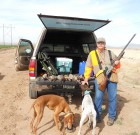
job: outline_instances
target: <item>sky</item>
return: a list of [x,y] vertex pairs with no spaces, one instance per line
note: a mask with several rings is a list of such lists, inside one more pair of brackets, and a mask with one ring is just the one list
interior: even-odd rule
[[133,35],[136,34],[135,38],[133,39],[131,43],[140,45],[140,1],[138,0],[68,0],[70,1],[64,0],[5,0],[1,1],[0,8],[0,44],[17,44],[20,38],[30,39],[34,45],[37,41],[39,36],[42,28],[44,27],[37,15],[41,13],[42,14],[60,16],[65,16],[85,18],[105,20],[110,20],[111,22],[100,29],[98,29],[95,33],[97,37],[104,37],[106,40],[108,46],[116,47],[125,46]]

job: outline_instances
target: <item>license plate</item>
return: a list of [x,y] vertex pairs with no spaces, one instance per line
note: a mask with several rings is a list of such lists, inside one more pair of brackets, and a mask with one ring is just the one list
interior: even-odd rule
[[75,86],[69,85],[63,85],[63,88],[66,89],[75,89]]

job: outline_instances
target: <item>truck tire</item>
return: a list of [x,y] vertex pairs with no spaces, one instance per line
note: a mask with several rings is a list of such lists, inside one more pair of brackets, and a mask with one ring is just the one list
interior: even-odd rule
[[15,64],[15,70],[17,71],[21,71],[21,69],[18,64]]
[[29,97],[32,99],[36,99],[38,97],[37,92],[38,91],[32,90],[29,88]]

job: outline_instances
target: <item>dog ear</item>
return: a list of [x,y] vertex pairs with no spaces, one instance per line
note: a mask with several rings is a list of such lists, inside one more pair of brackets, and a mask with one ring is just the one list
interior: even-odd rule
[[73,114],[73,118],[75,119],[75,115],[76,116],[74,112]]
[[86,89],[86,85],[80,85],[82,92],[82,98],[84,96],[84,92]]
[[80,114],[78,113],[73,113],[74,117],[73,126],[76,127],[80,124],[78,122],[80,118]]
[[67,122],[68,124],[67,119],[64,115],[63,123],[64,121],[64,128],[67,128]]

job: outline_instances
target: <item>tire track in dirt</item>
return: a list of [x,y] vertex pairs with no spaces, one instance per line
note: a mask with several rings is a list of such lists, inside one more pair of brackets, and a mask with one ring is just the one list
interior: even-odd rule
[[0,119],[1,117],[0,126],[0,133],[3,135],[6,133],[7,135],[12,133],[11,132],[13,131],[13,134],[17,124],[15,121],[22,119],[22,114],[21,114],[17,112],[19,109],[18,103],[26,96],[25,92],[27,84],[28,80],[27,76],[28,72],[27,71],[20,73],[21,72],[16,72],[14,68],[14,55],[15,49],[11,49],[9,50],[0,51],[0,74],[1,72],[0,76],[2,76],[0,80],[0,105],[2,109],[0,111]]

